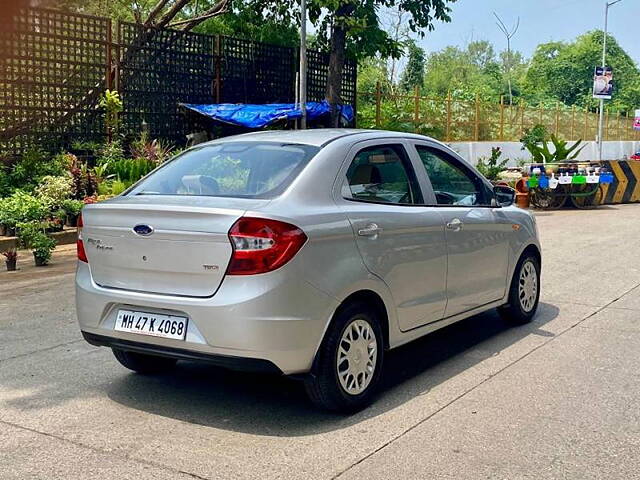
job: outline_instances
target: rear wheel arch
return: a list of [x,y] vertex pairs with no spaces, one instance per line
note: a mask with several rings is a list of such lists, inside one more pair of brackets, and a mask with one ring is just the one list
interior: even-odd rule
[[373,290],[367,289],[362,289],[348,295],[338,306],[335,310],[323,334],[322,339],[316,350],[311,370],[312,374],[316,369],[320,351],[328,333],[334,324],[336,318],[341,311],[352,304],[359,303],[371,307],[376,314],[383,332],[383,340],[385,350],[389,348],[390,343],[389,338],[389,314],[385,303],[381,296]]
[[360,290],[349,295],[337,308],[332,318],[333,319],[341,309],[354,303],[362,303],[372,308],[377,315],[384,335],[384,345],[385,349],[389,349],[389,317],[386,305],[380,295],[371,290]]

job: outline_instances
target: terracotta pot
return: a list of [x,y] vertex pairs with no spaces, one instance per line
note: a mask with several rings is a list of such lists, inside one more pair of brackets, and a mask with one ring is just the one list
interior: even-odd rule
[[16,271],[17,259],[13,258],[15,259],[7,260],[5,260],[6,266],[7,271]]
[[529,195],[528,191],[527,193],[521,192],[517,192],[516,195],[516,205],[519,207],[524,209],[529,208],[530,204]]
[[520,193],[524,193],[528,192],[528,187],[527,182],[528,180],[525,176],[517,181],[515,188],[516,191]]

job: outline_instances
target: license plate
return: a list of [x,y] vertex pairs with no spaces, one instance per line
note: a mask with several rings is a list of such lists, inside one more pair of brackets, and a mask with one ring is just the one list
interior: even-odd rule
[[119,310],[116,320],[115,326],[115,330],[152,336],[182,340],[185,338],[187,327],[187,317],[182,317],[151,313],[126,310]]

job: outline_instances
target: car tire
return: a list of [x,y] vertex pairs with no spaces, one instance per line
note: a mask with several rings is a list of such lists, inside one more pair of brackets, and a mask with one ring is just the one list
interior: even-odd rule
[[378,316],[374,310],[361,302],[348,305],[337,312],[325,336],[317,355],[312,372],[305,380],[305,389],[312,402],[317,406],[326,410],[343,413],[354,413],[370,404],[380,381],[384,355],[384,337]]
[[172,369],[176,364],[177,360],[170,358],[144,354],[116,349],[112,349],[115,358],[125,367],[140,374],[155,374],[167,372]]
[[537,256],[531,253],[525,253],[519,260],[515,268],[509,291],[508,304],[498,309],[501,316],[505,321],[517,325],[522,325],[531,322],[537,310],[539,301],[540,291],[540,262]]

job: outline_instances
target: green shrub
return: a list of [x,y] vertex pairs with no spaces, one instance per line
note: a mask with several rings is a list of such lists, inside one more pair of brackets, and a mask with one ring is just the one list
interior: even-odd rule
[[97,161],[97,165],[103,165],[117,162],[125,159],[122,144],[119,140],[113,140],[110,142],[108,142],[101,147],[99,151],[99,155]]
[[119,181],[131,184],[136,182],[154,169],[156,165],[151,161],[144,159],[127,159],[114,162],[109,166],[109,172],[117,177]]
[[36,193],[39,199],[51,210],[53,210],[61,207],[63,202],[72,196],[72,179],[68,176],[46,176],[41,179],[40,183],[36,189]]
[[122,194],[128,187],[124,182],[117,180],[115,180],[111,185],[111,189],[110,194],[116,196]]
[[64,174],[68,167],[67,161],[63,155],[57,155],[52,158],[42,151],[35,149],[26,152],[14,166],[9,174],[9,185],[14,189],[20,189],[31,193],[39,183],[41,179],[46,176],[60,176]]
[[9,174],[8,169],[0,165],[0,198],[4,197],[9,195],[12,189],[11,178]]
[[42,201],[35,197],[22,191],[18,190],[9,197],[3,200],[0,206],[0,223],[1,223],[11,228],[15,228],[17,224],[25,222],[36,221],[41,221],[46,218],[50,211]]
[[82,209],[85,203],[81,200],[67,199],[62,202],[61,207],[64,211],[67,216],[72,217],[76,217],[80,214]]

